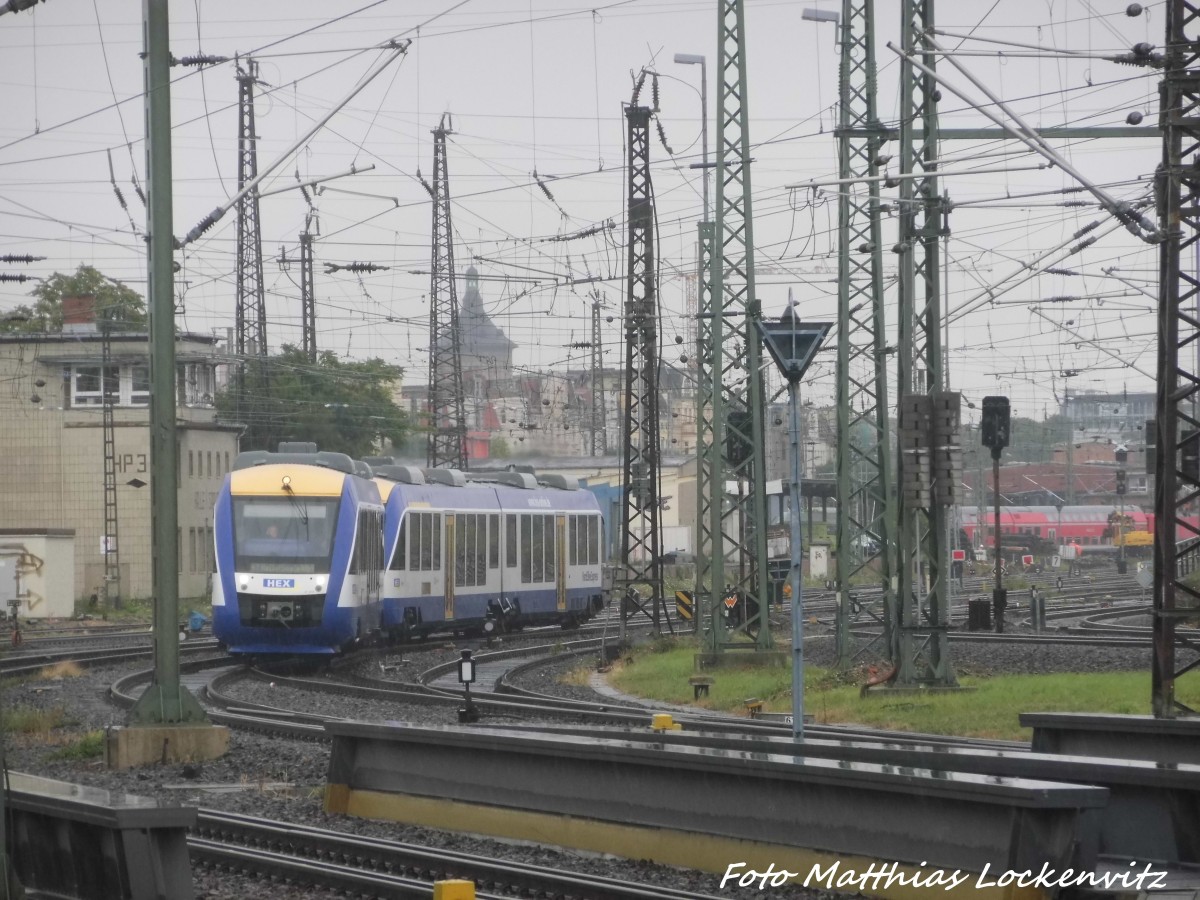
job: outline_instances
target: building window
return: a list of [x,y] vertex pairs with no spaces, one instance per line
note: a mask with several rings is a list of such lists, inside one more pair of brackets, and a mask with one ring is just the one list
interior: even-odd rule
[[207,477],[211,478],[213,475],[213,467],[212,465],[213,461],[212,457],[213,455],[211,451],[206,451],[206,461]]
[[188,477],[190,478],[194,477],[194,451],[190,450],[188,452]]
[[129,367],[129,406],[148,406],[150,398],[150,377],[148,365],[135,364]]
[[117,407],[148,407],[150,398],[150,385],[149,368],[147,364],[128,364],[119,366],[110,366],[105,369],[103,380],[101,376],[101,365],[77,365],[70,368],[71,406],[76,407],[102,406],[106,394]]
[[190,406],[212,406],[215,392],[215,367],[207,362],[196,362],[194,363],[180,364],[177,368],[177,396],[180,403]]
[[111,397],[115,404],[120,405],[120,369],[114,365],[105,368],[102,376],[102,366],[77,366],[72,368],[72,406],[102,406],[106,394]]

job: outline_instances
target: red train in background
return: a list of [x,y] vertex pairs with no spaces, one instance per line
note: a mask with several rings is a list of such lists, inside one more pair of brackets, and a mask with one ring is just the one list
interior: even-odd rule
[[[1001,506],[1000,511],[1000,525],[1005,548],[1024,546],[1034,551],[1051,552],[1054,547],[1077,543],[1086,554],[1088,547],[1112,547],[1119,544],[1117,524],[1122,510],[1112,505],[1086,505],[1082,506],[1065,506],[1060,510],[1054,506]],[[964,506],[958,509],[960,539],[971,548],[993,548],[993,507],[985,508],[981,530],[978,520],[979,508]],[[1124,539],[1127,547],[1148,546],[1152,543],[1155,527],[1155,515],[1134,506],[1125,506]],[[1176,540],[1185,540],[1194,536],[1193,532],[1177,526]],[[1187,521],[1194,525],[1199,521],[1197,517],[1188,517]]]

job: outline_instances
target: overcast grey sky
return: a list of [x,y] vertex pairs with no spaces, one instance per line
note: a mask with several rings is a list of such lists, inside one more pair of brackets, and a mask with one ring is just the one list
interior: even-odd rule
[[[672,63],[675,52],[708,56],[710,117],[716,118],[717,0],[619,0],[588,6],[565,0],[362,0],[332,4],[310,0],[181,0],[170,4],[174,56],[252,54],[260,62],[259,165],[266,167],[382,58],[377,45],[391,37],[414,40],[408,54],[380,75],[264,185],[264,190],[372,164],[374,170],[333,182],[314,201],[318,227],[318,344],[339,354],[384,357],[424,380],[428,275],[430,220],[429,198],[416,175],[432,171],[431,130],[445,111],[454,117],[449,160],[457,261],[479,267],[488,308],[519,347],[517,363],[534,370],[583,368],[587,354],[567,346],[588,336],[587,276],[612,279],[600,285],[615,313],[623,290],[624,120],[634,70],[653,65],[660,74],[660,121],[674,156],[655,140],[653,150],[668,357],[679,356],[673,337],[684,334],[682,273],[693,268],[695,222],[701,211],[699,173],[687,167],[700,158],[699,68]],[[47,261],[0,269],[42,276],[87,263],[144,290],[143,210],[130,180],[144,178],[140,3],[48,0],[34,11],[0,18],[0,253],[35,253]],[[837,51],[834,26],[802,20],[803,8],[838,9],[830,0],[747,0],[748,73],[758,263],[779,272],[759,279],[765,311],[781,311],[791,286],[805,317],[834,317],[837,206],[832,192],[788,191],[783,186],[835,175]],[[951,380],[971,398],[1006,392],[1019,416],[1052,411],[1062,369],[1078,369],[1072,389],[1149,390],[1155,363],[1153,301],[1102,272],[1110,267],[1154,292],[1158,257],[1150,248],[1119,228],[1064,265],[1081,275],[1041,275],[953,324],[949,334]],[[990,53],[959,60],[1036,125],[1121,123],[1136,110],[1152,125],[1158,115],[1155,73],[1095,59],[1029,58],[978,37],[1084,52],[1122,52],[1138,40],[1161,44],[1162,4],[1130,19],[1124,3],[1105,0],[965,0],[942,5],[939,28],[972,36],[961,48]],[[1002,198],[1075,186],[1061,170],[1044,170],[1016,145],[950,143],[942,148],[948,171],[1009,166],[1007,173],[948,177],[944,186],[955,202],[995,200],[955,209],[947,249],[947,307],[953,310],[1104,213],[1094,205],[1062,208],[1062,194],[1017,201]],[[182,235],[235,190],[237,89],[232,62],[205,69],[176,68],[173,95],[176,234]],[[232,326],[236,228],[232,213],[180,255],[180,326],[199,333]],[[309,206],[296,190],[262,200],[263,251],[271,343],[300,343],[297,266],[281,271],[280,248],[293,258]],[[1142,195],[1161,153],[1158,141],[1077,140],[1056,145],[1084,172],[1124,199]],[[880,116],[893,125],[899,110],[898,64],[885,45],[899,31],[898,3],[877,3]],[[832,399],[832,353],[811,369],[809,397]],[[942,125],[987,124],[945,91]],[[323,264],[357,260],[391,267],[372,275],[324,274]],[[0,313],[26,301],[28,285],[1,284]],[[1029,310],[1034,299],[1097,294],[1103,298],[1041,305],[1047,321]],[[605,337],[609,364],[620,364],[620,330],[615,320]],[[583,240],[554,240],[611,220],[616,227]],[[120,208],[110,180],[109,159],[130,214]],[[554,196],[548,199],[532,176],[535,170]],[[884,245],[894,244],[894,222],[888,221]]]

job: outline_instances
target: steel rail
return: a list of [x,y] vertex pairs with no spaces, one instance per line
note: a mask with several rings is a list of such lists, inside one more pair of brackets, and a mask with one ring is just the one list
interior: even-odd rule
[[245,853],[264,857],[267,874],[279,876],[292,867],[292,875],[318,874],[325,886],[341,890],[380,891],[372,896],[428,898],[434,881],[455,878],[468,878],[485,889],[478,898],[529,896],[557,900],[585,897],[592,900],[713,900],[697,893],[497,859],[484,856],[264,819],[240,814],[201,809],[189,847],[207,859],[217,859],[228,853],[232,864],[257,870],[253,862],[247,864]]

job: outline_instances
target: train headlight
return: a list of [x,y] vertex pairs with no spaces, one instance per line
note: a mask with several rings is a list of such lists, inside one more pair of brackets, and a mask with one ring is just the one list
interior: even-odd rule
[[325,583],[324,578],[319,577],[314,580],[314,587],[316,591],[320,592],[325,589]]
[[239,588],[244,591],[248,589],[249,585],[249,580],[248,576],[242,576],[239,580]]

